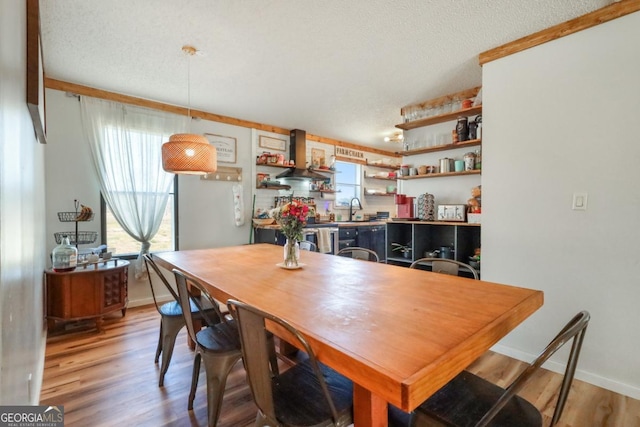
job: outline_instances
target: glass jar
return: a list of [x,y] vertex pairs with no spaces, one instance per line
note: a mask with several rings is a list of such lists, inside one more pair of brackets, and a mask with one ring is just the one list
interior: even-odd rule
[[298,267],[300,256],[300,248],[297,239],[293,238],[287,238],[284,247],[284,260],[283,264],[285,268],[293,268]]
[[77,256],[78,252],[76,248],[70,244],[69,236],[65,235],[62,238],[61,244],[53,249],[52,256],[53,270],[56,272],[66,272],[75,270],[77,263]]

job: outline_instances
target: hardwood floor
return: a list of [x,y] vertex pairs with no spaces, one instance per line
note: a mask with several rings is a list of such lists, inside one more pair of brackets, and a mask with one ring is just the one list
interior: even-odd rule
[[[94,328],[56,336],[51,335],[47,343],[44,376],[40,403],[44,405],[64,405],[65,427],[110,426],[207,426],[206,382],[201,374],[193,411],[187,411],[187,400],[190,386],[193,355],[186,345],[186,330],[181,330],[163,388],[157,387],[159,366],[153,363],[158,336],[159,316],[153,306],[128,309],[125,319],[115,315],[104,320],[104,333],[96,333]],[[559,426],[570,427],[640,427],[640,401],[630,398],[575,380]],[[256,411],[245,378],[244,370],[240,361],[229,375],[219,423],[221,427],[253,426]],[[471,366],[470,370],[500,385],[507,383],[516,376],[523,363],[489,351]],[[553,412],[560,375],[543,370],[521,394],[550,417]]]

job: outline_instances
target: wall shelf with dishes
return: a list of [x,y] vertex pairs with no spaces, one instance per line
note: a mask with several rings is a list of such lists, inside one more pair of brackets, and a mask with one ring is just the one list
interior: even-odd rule
[[482,109],[482,105],[472,105],[469,101],[479,95],[480,87],[473,88],[447,95],[420,103],[407,106],[401,109],[401,114],[405,119],[404,123],[396,125],[398,129],[409,130],[451,121],[455,121],[458,117],[469,117],[481,114]]
[[[380,161],[371,161],[371,162],[367,160],[365,164],[367,166],[386,169],[396,170],[400,168],[400,164],[389,164],[383,163]],[[395,153],[398,154],[403,154],[401,153]]]
[[390,181],[396,181],[398,178],[394,176],[395,177],[373,175],[369,175],[365,173],[364,178],[369,179],[383,180]]
[[[370,180],[392,182],[397,183],[397,179],[398,179],[396,171],[400,169],[400,164],[393,164],[381,161],[375,161],[371,162],[367,159],[365,166],[368,168],[363,171],[364,180]],[[397,186],[390,183],[385,188],[365,187],[363,193],[365,197],[381,197],[394,196],[397,192]],[[388,171],[372,171],[368,169],[372,168],[387,169]],[[375,185],[375,183],[370,185]]]
[[338,171],[330,169],[318,168],[309,168],[309,171],[314,172],[325,173],[332,174],[339,173]]
[[291,186],[287,185],[266,185],[262,186],[256,186],[256,189],[269,190],[290,190],[291,188]]
[[481,170],[472,170],[468,171],[453,172],[437,173],[430,173],[422,175],[405,176],[397,179],[404,180],[409,180],[429,178],[449,177],[453,176],[472,175],[477,175],[481,174]]
[[482,110],[482,105],[478,106],[472,107],[469,108],[438,115],[396,125],[396,127],[405,130],[409,130],[436,124],[455,120],[459,117],[465,117],[474,116],[480,114]]
[[475,140],[470,140],[454,143],[442,145],[438,145],[420,149],[404,151],[400,152],[396,152],[396,154],[400,154],[404,156],[408,156],[421,154],[435,152],[452,150],[460,148],[465,148],[477,146],[481,146],[481,139],[473,139]]
[[385,189],[365,188],[364,193],[365,196],[380,196],[384,197],[391,196],[395,196],[397,192],[389,192]]
[[[480,87],[476,87],[402,108],[401,113],[406,122],[395,126],[407,130],[458,120],[449,138],[446,134],[438,135],[439,144],[395,153],[406,157],[429,153],[481,146],[481,119],[482,105],[473,105],[473,98],[481,98]],[[463,168],[459,168],[458,163],[459,159],[440,159],[455,161],[455,166],[427,166],[427,172],[407,175],[403,173],[401,180],[473,175],[481,174],[481,151],[476,149],[475,153],[465,153]],[[473,122],[468,122],[467,117],[478,115]],[[425,168],[421,165],[418,170]]]
[[334,194],[338,192],[339,191],[333,190],[309,190],[310,193],[319,193],[330,194]]
[[[396,171],[400,169],[400,164],[383,163],[383,161],[371,161],[367,160],[365,165],[368,168],[364,170],[363,176],[365,180],[387,181],[397,182],[398,177],[397,176]],[[364,189],[364,196],[392,196],[396,194],[397,187],[393,185],[387,185],[386,189],[378,189],[370,187]],[[380,172],[370,171],[368,167],[390,170],[389,172],[379,171]]]
[[256,166],[273,167],[278,168],[289,169],[295,167],[294,165],[287,165],[272,163],[260,163],[256,162]]

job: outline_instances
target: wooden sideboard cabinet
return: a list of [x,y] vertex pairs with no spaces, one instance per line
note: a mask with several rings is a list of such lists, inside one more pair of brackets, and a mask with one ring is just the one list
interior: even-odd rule
[[45,271],[46,300],[46,316],[49,330],[53,330],[56,321],[66,321],[86,319],[95,319],[97,330],[102,331],[103,316],[120,309],[125,316],[128,301],[127,292],[128,271],[129,261],[113,259],[108,261],[102,261],[96,264],[81,266],[70,272],[55,272],[51,270]]

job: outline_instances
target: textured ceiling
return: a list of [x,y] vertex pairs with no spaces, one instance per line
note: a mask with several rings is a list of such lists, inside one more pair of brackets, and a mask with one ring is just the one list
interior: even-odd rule
[[[398,146],[383,142],[383,137],[394,133],[394,125],[401,122],[400,107],[482,84],[477,57],[479,53],[610,4],[611,0],[306,0],[49,0],[40,2],[45,72],[51,78],[178,105],[189,106],[188,83],[190,74],[191,108],[286,128],[301,128],[310,133],[340,140],[392,150]],[[192,44],[201,52],[189,60],[180,50],[184,44]]]

